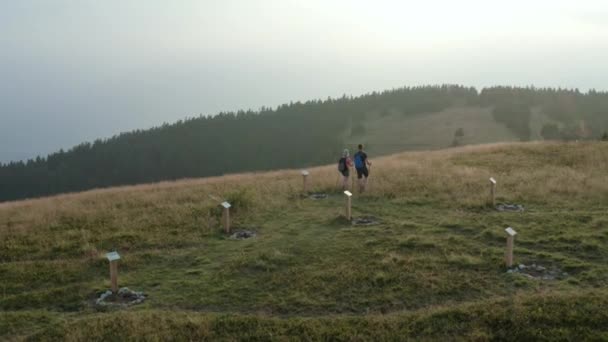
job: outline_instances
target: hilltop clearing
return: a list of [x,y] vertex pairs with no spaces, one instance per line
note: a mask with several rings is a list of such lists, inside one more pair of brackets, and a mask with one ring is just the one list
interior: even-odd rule
[[[376,225],[354,226],[343,220],[344,196],[336,189],[337,165],[309,168],[311,191],[330,195],[317,201],[301,195],[302,181],[298,169],[244,174],[89,191],[34,200],[0,203],[0,339],[24,339],[100,340],[133,338],[164,339],[348,340],[457,339],[608,339],[607,289],[608,281],[608,146],[604,143],[510,143],[457,148],[430,152],[408,152],[374,159],[368,193],[353,195],[354,217],[373,216],[381,221]],[[91,302],[110,286],[105,252],[115,249],[120,252],[119,284],[149,295],[143,303],[122,309],[97,309]],[[507,272],[503,262],[506,226],[515,228],[515,264],[538,265],[560,272],[553,280]],[[235,241],[220,231],[218,200],[231,201],[233,226],[255,230],[256,238]],[[490,177],[497,178],[497,202],[524,205],[525,212],[499,212],[488,206]]]

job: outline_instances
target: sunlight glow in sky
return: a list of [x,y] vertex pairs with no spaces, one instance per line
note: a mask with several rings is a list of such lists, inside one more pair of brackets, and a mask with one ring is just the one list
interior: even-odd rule
[[220,111],[275,106],[284,102],[362,93],[407,85],[447,83],[457,83],[479,87],[491,85],[526,85],[606,89],[608,74],[608,4],[604,1],[487,1],[473,0],[451,1],[411,1],[229,0],[225,1],[81,0],[0,0],[0,161],[29,158],[100,137],[108,137],[122,131],[153,126],[200,114],[214,114]]

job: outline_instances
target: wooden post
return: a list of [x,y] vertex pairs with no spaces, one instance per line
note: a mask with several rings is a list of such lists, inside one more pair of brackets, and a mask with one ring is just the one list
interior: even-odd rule
[[346,216],[347,220],[351,221],[352,219],[352,211],[351,207],[352,203],[352,193],[349,191],[344,191],[344,193],[346,196]]
[[229,209],[231,206],[228,202],[224,201],[221,205],[223,209],[222,219],[225,232],[228,234],[230,233],[230,216]]
[[110,268],[110,272],[111,290],[115,294],[118,290],[118,268],[117,270],[118,262],[119,258],[120,260],[120,255],[116,252],[115,251],[106,254],[106,258],[108,259]]
[[507,243],[505,257],[505,263],[508,268],[512,267],[513,263],[513,255],[514,241],[514,237],[517,233],[513,228],[509,227],[505,230],[508,235],[507,236]]
[[301,172],[303,179],[303,192],[306,193],[308,192],[308,180],[309,172],[306,170],[302,170]]
[[496,180],[492,177],[488,180],[490,180],[490,186],[491,186],[490,190],[491,200],[492,206],[495,207],[496,205]]
[[118,274],[117,265],[117,261],[111,261],[110,264],[110,271],[111,287],[111,291],[115,294],[118,290],[118,283],[117,276],[118,278],[117,272]]

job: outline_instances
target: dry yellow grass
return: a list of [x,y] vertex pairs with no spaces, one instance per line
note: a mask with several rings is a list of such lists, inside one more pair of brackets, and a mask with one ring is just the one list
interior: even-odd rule
[[[370,159],[373,163],[367,196],[429,197],[437,201],[448,201],[455,206],[482,205],[488,198],[488,178],[492,176],[498,179],[498,192],[501,197],[543,202],[550,201],[557,205],[584,200],[598,201],[605,200],[608,195],[608,146],[603,143],[578,143],[534,142],[530,143],[504,143],[470,146],[437,151],[410,152]],[[177,208],[192,205],[201,206],[218,204],[216,199],[224,199],[228,193],[246,189],[257,209],[288,205],[288,199],[301,192],[302,182],[298,170],[280,170],[270,172],[237,174],[224,176],[93,190],[80,193],[60,195],[46,198],[0,203],[0,223],[5,223],[8,218],[12,221],[10,232],[18,230],[24,233],[33,233],[32,228],[54,221],[58,215],[76,213],[82,215],[103,211],[114,212],[117,216],[121,215],[119,207],[136,201],[138,207],[149,208],[171,206]],[[337,183],[338,175],[335,165],[310,168],[309,179],[312,191],[338,191]],[[1,229],[0,234],[6,233],[6,229]]]
[[[529,204],[540,203],[549,208],[565,208],[584,205],[589,209],[608,200],[608,145],[601,143],[537,143],[508,143],[472,146],[429,152],[410,152],[373,159],[368,191],[363,196],[382,198],[404,198],[411,201],[425,201],[448,207],[481,207],[487,203],[489,196],[488,178],[492,176],[498,180],[498,199]],[[102,234],[104,227],[122,227],[155,237],[155,243],[162,243],[163,234],[154,234],[170,224],[198,225],[210,231],[218,225],[213,213],[219,199],[245,196],[252,209],[245,215],[236,215],[234,220],[252,220],[269,209],[282,210],[298,204],[291,200],[298,196],[302,188],[302,180],[298,170],[281,170],[272,172],[239,174],[218,177],[103,189],[38,199],[4,203],[0,204],[0,238],[11,241],[20,236],[36,247],[39,252],[66,249],[78,243],[79,258],[97,258],[96,236]],[[311,168],[310,182],[312,191],[329,192],[338,191],[336,165]],[[70,234],[48,234],[58,222],[79,225]],[[193,236],[194,241],[202,241],[203,236]],[[4,246],[8,251],[12,246]]]

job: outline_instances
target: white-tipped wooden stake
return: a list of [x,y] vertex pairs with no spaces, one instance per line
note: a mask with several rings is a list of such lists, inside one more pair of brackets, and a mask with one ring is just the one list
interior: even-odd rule
[[229,208],[231,207],[230,203],[226,202],[221,203],[222,208],[223,206],[222,220],[225,232],[230,234],[230,215]]
[[513,263],[513,255],[514,241],[514,237],[517,233],[513,228],[509,227],[504,230],[507,234],[507,243],[505,257],[505,263],[508,268],[512,267]]
[[302,169],[301,174],[303,178],[303,192],[306,193],[308,192],[308,179],[309,173],[307,170],[303,170]]
[[117,279],[118,277],[117,272],[118,274],[117,265],[119,258],[120,260],[120,255],[116,252],[115,251],[106,254],[106,258],[108,259],[110,267],[110,272],[111,290],[113,293],[117,293],[118,289],[118,281]]
[[489,179],[490,183],[490,193],[492,206],[495,207],[496,205],[496,180],[492,177]]
[[352,212],[351,208],[352,202],[352,193],[349,191],[344,191],[344,193],[346,197],[346,217],[349,221],[352,220]]

